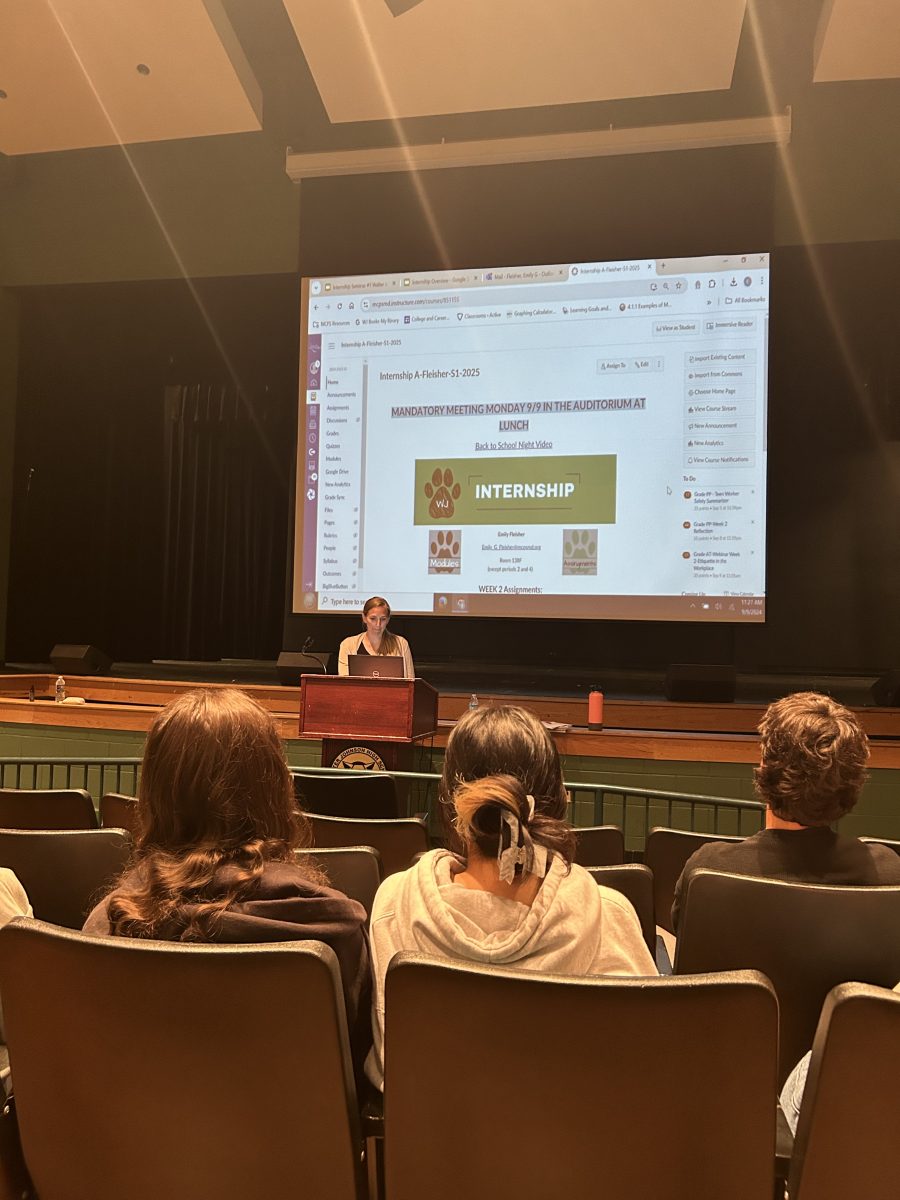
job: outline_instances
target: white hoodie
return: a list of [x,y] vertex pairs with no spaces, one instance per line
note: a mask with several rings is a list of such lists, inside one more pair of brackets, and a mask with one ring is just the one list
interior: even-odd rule
[[[0,871],[0,928],[17,916],[34,916],[26,893],[18,878],[11,869],[3,867]],[[0,1042],[5,1042],[2,1008],[0,1008]],[[0,1087],[0,1100],[3,1095],[2,1087]]]
[[567,873],[565,862],[555,855],[532,906],[453,883],[453,875],[463,868],[460,860],[444,849],[427,853],[409,870],[388,876],[379,888],[373,905],[370,928],[371,958],[374,977],[373,1024],[374,1044],[366,1063],[366,1074],[380,1090],[383,1086],[384,989],[387,966],[398,951],[413,951],[456,960],[506,965],[529,970],[568,975],[650,976],[658,974],[631,904],[622,894],[597,884],[584,868],[573,864]]

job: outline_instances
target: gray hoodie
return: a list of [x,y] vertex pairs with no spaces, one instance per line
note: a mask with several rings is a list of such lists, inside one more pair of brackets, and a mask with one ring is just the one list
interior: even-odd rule
[[620,893],[597,885],[585,869],[573,864],[567,872],[565,863],[556,855],[531,906],[453,883],[453,875],[463,867],[459,859],[444,849],[425,854],[412,869],[389,876],[379,888],[373,906],[370,927],[370,951],[375,986],[373,1012],[374,1045],[365,1065],[368,1077],[378,1088],[383,1088],[384,989],[387,966],[398,951],[414,951],[450,959],[510,966],[535,971],[573,975],[649,976],[658,974],[630,902]]

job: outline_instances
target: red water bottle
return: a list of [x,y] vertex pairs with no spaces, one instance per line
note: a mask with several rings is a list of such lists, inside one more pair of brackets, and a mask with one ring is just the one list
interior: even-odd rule
[[592,685],[589,690],[588,707],[588,726],[589,730],[600,731],[603,727],[603,710],[604,698],[603,693],[599,685]]

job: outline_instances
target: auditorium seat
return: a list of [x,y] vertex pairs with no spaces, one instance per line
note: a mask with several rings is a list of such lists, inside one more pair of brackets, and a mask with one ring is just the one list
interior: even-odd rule
[[652,874],[645,864],[632,863],[606,866],[599,866],[586,868],[598,884],[621,892],[631,903],[634,908],[640,924],[643,935],[651,954],[657,959],[657,936],[653,905],[653,881]]
[[132,849],[131,835],[119,829],[59,830],[22,830],[0,829],[0,864],[13,870],[26,890],[36,918],[79,931],[87,914],[128,862]]
[[112,827],[124,829],[134,836],[138,831],[138,802],[136,797],[115,793],[105,793],[101,798],[99,804],[100,822],[103,827]]
[[780,1005],[780,1059],[779,1084],[811,1045],[824,1000],[833,986],[851,980],[889,987],[900,981],[900,887],[847,887],[792,883],[699,870],[691,874],[682,913],[674,966],[676,974],[751,969],[763,972],[773,982]]
[[305,1200],[362,1200],[365,1195],[361,1136],[339,971],[333,950],[317,942],[224,946],[176,944],[123,938],[94,938],[18,918],[0,931],[0,977],[25,1165],[42,1200],[243,1200],[253,1196]]
[[703,845],[712,842],[737,842],[744,839],[735,836],[707,834],[655,826],[647,837],[643,860],[653,873],[655,922],[663,929],[674,935],[671,913],[676,885],[686,863],[693,853]]
[[429,849],[426,823],[418,817],[368,820],[328,816],[309,812],[315,847],[342,846],[371,846],[380,853],[385,875],[407,869],[417,855]]
[[618,826],[612,825],[580,827],[574,829],[576,840],[575,862],[585,867],[589,867],[622,864],[625,860],[625,851],[624,834]]
[[97,827],[97,819],[90,793],[83,789],[2,789],[0,791],[0,828],[19,829],[92,829]]
[[304,810],[330,816],[360,818],[395,818],[400,814],[396,783],[392,776],[383,771],[369,772],[346,770],[339,774],[306,774],[302,772],[293,773],[295,795]]
[[564,977],[483,965],[453,963],[405,953],[394,957],[386,977],[385,1144],[386,1195],[392,1200],[496,1200],[500,1197],[539,1200],[559,1195],[567,1200],[677,1198],[704,1200],[771,1200],[774,1186],[777,1004],[772,986],[756,971],[701,978]]
[[817,1029],[797,1129],[789,1179],[790,1200],[846,1200],[854,1196],[870,1200],[896,1200],[900,1175],[900,1140],[897,1136],[897,1082],[900,1077],[900,996],[888,990],[857,983],[846,983],[835,988],[827,997]]
[[861,837],[859,840],[865,843],[870,844],[882,845],[889,848],[900,856],[900,841],[873,837]]
[[330,886],[361,903],[366,910],[367,915],[371,915],[372,904],[378,888],[383,878],[383,868],[379,852],[368,844],[350,847],[327,847],[294,851],[298,858],[310,857],[327,875]]

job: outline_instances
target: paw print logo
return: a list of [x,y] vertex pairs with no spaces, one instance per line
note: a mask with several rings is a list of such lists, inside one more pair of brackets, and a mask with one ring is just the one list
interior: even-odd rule
[[429,574],[459,574],[461,569],[460,551],[461,547],[461,531],[457,529],[431,530],[429,545]]
[[598,563],[598,533],[596,529],[565,529],[563,533],[563,558],[562,571],[563,575],[596,575]]
[[429,500],[429,515],[434,519],[450,519],[454,515],[455,507],[454,502],[460,498],[461,490],[459,483],[454,482],[453,472],[448,468],[443,469],[435,468],[430,481],[425,482],[424,493]]
[[564,551],[566,557],[576,560],[594,559],[597,551],[596,539],[589,530],[571,530],[566,540]]

